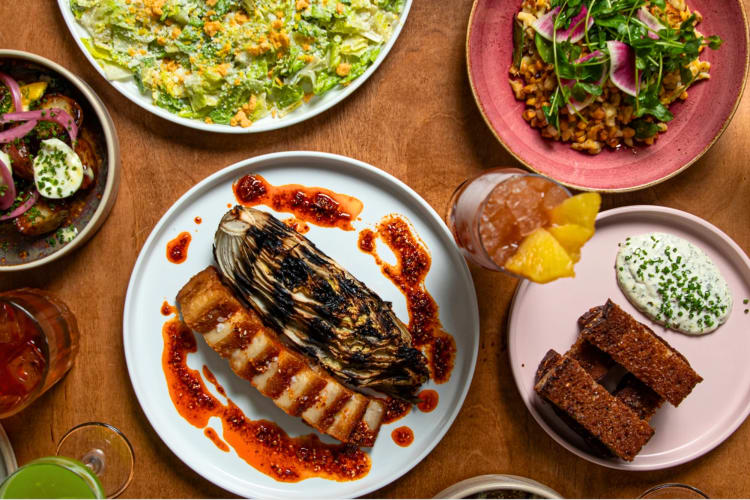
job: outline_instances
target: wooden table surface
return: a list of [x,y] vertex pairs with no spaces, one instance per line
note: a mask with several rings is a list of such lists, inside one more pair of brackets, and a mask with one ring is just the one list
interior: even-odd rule
[[[229,494],[197,475],[168,450],[149,424],[135,398],[126,369],[122,345],[122,313],[127,284],[136,257],[154,225],[179,196],[202,179],[225,166],[259,154],[289,150],[319,150],[357,158],[393,174],[419,193],[441,214],[453,190],[462,180],[492,166],[516,164],[485,126],[468,87],[464,58],[464,40],[472,0],[416,0],[403,32],[390,55],[369,81],[340,105],[307,122],[275,132],[240,136],[218,135],[190,130],[150,115],[119,94],[94,70],[75,45],[54,0],[0,1],[0,47],[30,51],[52,59],[84,78],[105,102],[114,118],[122,150],[122,181],[116,205],[102,230],[82,249],[58,263],[36,271],[0,275],[0,291],[28,285],[53,291],[66,301],[79,318],[81,342],[77,363],[65,378],[22,413],[3,421],[21,465],[39,456],[53,454],[57,440],[73,425],[90,420],[109,422],[123,430],[134,444],[136,460],[135,478],[124,497],[223,497]],[[515,280],[472,267],[482,319],[480,352],[470,392],[452,428],[428,457],[401,478],[372,495],[378,497],[430,497],[455,482],[480,474],[503,473],[531,477],[570,497],[632,497],[658,482],[684,482],[697,486],[714,497],[750,497],[750,427],[746,422],[718,448],[689,464],[658,472],[617,472],[583,461],[559,446],[535,423],[519,396],[509,368],[505,324]],[[750,185],[746,160],[750,147],[750,97],[746,94],[730,126],[715,146],[697,164],[670,181],[640,192],[604,196],[604,208],[633,204],[661,205],[692,212],[721,228],[746,251],[750,248]]]

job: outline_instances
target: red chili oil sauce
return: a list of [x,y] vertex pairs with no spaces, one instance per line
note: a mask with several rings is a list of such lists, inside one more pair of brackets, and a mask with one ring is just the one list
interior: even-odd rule
[[[266,420],[250,420],[230,399],[224,405],[208,391],[200,372],[187,366],[188,353],[197,351],[196,339],[192,331],[179,320],[171,319],[164,324],[162,331],[164,346],[162,357],[162,365],[171,399],[177,410],[188,422],[199,428],[205,428],[211,416],[221,418],[223,440],[247,463],[261,472],[279,481],[296,482],[312,477],[318,477],[339,481],[348,481],[362,478],[369,472],[371,465],[370,457],[356,446],[342,444],[332,445],[321,442],[318,437],[312,434],[294,438],[288,436],[284,430],[274,423]],[[209,369],[203,368],[209,382],[215,380]]]
[[309,187],[297,184],[274,186],[261,176],[257,174],[249,174],[238,179],[233,185],[233,190],[238,203],[245,206],[265,205],[279,212],[292,213],[298,220],[324,227],[337,227],[344,230],[355,230],[351,224],[359,215],[363,208],[363,202],[351,196],[334,192],[324,188],[316,187]]
[[413,431],[409,427],[404,426],[396,428],[392,431],[391,436],[395,443],[402,447],[406,447],[411,445],[414,439]]
[[[358,245],[360,250],[373,256],[386,277],[403,292],[406,298],[410,321],[408,326],[412,336],[414,346],[423,350],[429,361],[432,378],[438,383],[444,383],[449,380],[453,368],[456,349],[454,338],[444,330],[440,322],[437,304],[425,287],[425,280],[431,265],[431,258],[425,245],[414,233],[409,224],[402,216],[390,215],[381,220],[374,231],[367,229],[360,232]],[[375,251],[375,241],[376,237],[389,247],[396,257],[398,264],[392,265],[383,261]]]
[[171,262],[177,264],[184,262],[187,258],[189,245],[193,237],[187,232],[182,232],[175,238],[167,243],[167,259]]
[[171,305],[165,300],[162,305],[160,310],[162,315],[167,316],[171,315],[177,312],[177,311],[175,307]]
[[381,401],[383,401],[385,405],[385,412],[383,422],[385,424],[391,423],[404,417],[411,411],[411,403],[398,399],[389,397]]
[[306,222],[295,217],[289,217],[291,218],[284,219],[283,222],[287,226],[301,234],[305,234],[305,233],[309,232],[310,228]]
[[420,401],[417,406],[420,411],[425,413],[433,411],[437,407],[439,399],[438,393],[433,390],[427,389],[420,392],[417,397],[421,400]]

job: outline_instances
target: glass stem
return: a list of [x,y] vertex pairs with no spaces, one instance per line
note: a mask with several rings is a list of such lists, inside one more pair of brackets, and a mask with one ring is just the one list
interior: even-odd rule
[[93,473],[98,475],[104,470],[105,464],[105,459],[103,451],[99,449],[92,449],[85,454],[82,458],[82,463],[88,467]]

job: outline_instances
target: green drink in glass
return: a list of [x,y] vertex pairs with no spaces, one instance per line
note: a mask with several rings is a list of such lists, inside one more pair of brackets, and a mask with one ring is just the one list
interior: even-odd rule
[[122,432],[109,424],[90,422],[71,428],[62,438],[57,447],[57,456],[40,458],[32,461],[20,468],[4,480],[0,486],[0,499],[9,498],[73,498],[78,499],[115,498],[121,494],[129,484],[133,476],[134,455],[132,447]]
[[83,499],[106,498],[103,488],[96,475],[87,467],[79,461],[64,457],[44,457],[32,461],[19,469],[4,481],[0,487],[0,498],[78,498]]

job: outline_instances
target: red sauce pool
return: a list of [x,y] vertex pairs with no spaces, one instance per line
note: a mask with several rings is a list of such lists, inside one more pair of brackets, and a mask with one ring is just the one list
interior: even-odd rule
[[[409,315],[409,329],[412,335],[414,346],[422,349],[429,361],[432,378],[437,383],[444,383],[449,380],[453,368],[456,350],[454,338],[444,330],[440,322],[437,303],[425,288],[425,280],[431,265],[431,258],[425,245],[414,233],[409,224],[403,217],[396,215],[388,215],[378,223],[375,233],[367,228],[360,232],[358,244],[360,250],[373,256],[386,277],[403,292],[406,298]],[[392,265],[383,261],[375,251],[375,241],[376,237],[388,246],[396,257],[398,264]]]
[[409,427],[404,426],[396,428],[392,431],[391,436],[395,443],[402,447],[406,447],[411,445],[414,439],[413,431]]
[[298,220],[324,227],[336,227],[346,230],[355,230],[351,224],[359,215],[363,208],[363,203],[354,197],[334,192],[324,188],[316,187],[309,187],[297,184],[274,186],[261,176],[257,174],[249,174],[238,179],[233,185],[233,190],[238,203],[245,206],[265,205],[279,212],[292,213]]
[[433,390],[428,389],[421,391],[418,395],[418,397],[421,401],[417,405],[418,409],[422,412],[426,413],[432,411],[438,406],[439,396],[437,392]]
[[394,398],[389,397],[383,400],[385,407],[385,413],[383,423],[386,424],[391,423],[404,417],[411,411],[411,403]]
[[171,262],[177,264],[184,262],[187,258],[189,245],[193,237],[187,232],[182,232],[175,238],[167,243],[167,259]]
[[[236,454],[257,470],[279,481],[296,482],[312,477],[317,477],[339,481],[358,480],[368,474],[371,464],[369,456],[356,446],[342,444],[332,445],[321,442],[318,437],[312,434],[294,438],[288,436],[284,430],[274,423],[266,420],[250,420],[230,399],[224,405],[209,392],[200,373],[187,365],[188,354],[197,350],[196,340],[193,332],[177,319],[170,319],[164,325],[162,331],[164,346],[162,357],[162,365],[171,399],[177,410],[188,422],[199,428],[206,428],[208,421],[213,416],[222,420],[222,442],[233,448]],[[215,378],[205,366],[203,372],[209,382],[215,382]],[[209,436],[220,449],[222,445]],[[204,431],[208,437],[211,431]]]
[[225,452],[229,452],[230,450],[229,446],[220,438],[214,429],[208,427],[204,429],[204,435],[208,438],[221,450]]
[[161,309],[161,314],[165,316],[168,316],[177,312],[176,308],[175,307],[171,305],[165,300],[162,305],[160,311]]
[[202,222],[202,218],[198,216],[197,215],[194,219],[194,222],[197,224],[201,224]]

